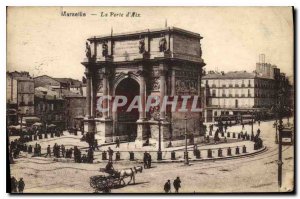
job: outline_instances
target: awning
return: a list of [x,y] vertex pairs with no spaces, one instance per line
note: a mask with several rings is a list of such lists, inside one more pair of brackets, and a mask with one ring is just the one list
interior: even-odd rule
[[33,116],[27,116],[29,117],[24,117],[21,119],[27,123],[33,123],[41,121],[40,120],[40,118]]
[[38,122],[36,122],[32,125],[35,126],[42,126],[42,123]]

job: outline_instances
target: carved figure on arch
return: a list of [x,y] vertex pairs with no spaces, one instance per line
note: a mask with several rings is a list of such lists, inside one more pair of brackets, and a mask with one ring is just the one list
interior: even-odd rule
[[86,48],[85,53],[86,51],[86,56],[87,58],[91,58],[91,50],[90,46],[88,42],[86,42]]
[[105,57],[108,55],[108,47],[107,42],[104,42],[102,45],[102,56]]
[[165,37],[164,37],[160,39],[159,44],[159,51],[161,52],[165,52],[167,49],[167,41]]

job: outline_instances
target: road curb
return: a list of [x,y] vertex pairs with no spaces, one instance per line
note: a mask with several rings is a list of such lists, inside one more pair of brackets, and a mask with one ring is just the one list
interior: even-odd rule
[[[190,162],[203,161],[212,161],[223,160],[236,159],[251,156],[259,154],[264,152],[268,148],[265,146],[261,149],[251,153],[247,153],[236,156],[217,157],[213,158],[196,159],[189,159]],[[184,159],[179,159],[181,160],[167,160],[158,161],[156,160],[151,162],[154,163],[175,163],[184,162]],[[140,163],[142,163],[141,161]]]

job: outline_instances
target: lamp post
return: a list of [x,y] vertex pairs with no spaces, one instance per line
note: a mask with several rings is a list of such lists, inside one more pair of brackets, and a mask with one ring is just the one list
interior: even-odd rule
[[279,140],[278,144],[279,142],[278,149],[278,163],[277,161],[278,167],[278,186],[281,187],[282,185],[282,164],[283,166],[282,157],[282,138],[281,134],[282,136],[283,125],[282,118],[280,118],[278,129],[279,129]]
[[274,125],[275,127],[275,143],[278,144],[278,127],[277,118],[278,116],[276,112],[276,120]]
[[278,129],[279,133],[278,148],[278,162],[277,160],[278,167],[278,186],[281,187],[282,185],[282,164],[283,166],[282,158],[282,137],[283,123],[282,119],[283,115],[282,116],[283,110],[282,98],[283,96],[283,90],[279,90],[278,99],[279,97],[278,104],[278,111],[277,111],[279,115],[279,122]]
[[47,132],[47,127],[46,110],[47,112],[46,108],[47,108],[46,104],[47,100],[46,101],[47,91],[42,91],[43,95],[43,101],[42,105],[43,103],[42,116],[41,114],[43,123],[44,126],[44,130],[46,134]]
[[252,111],[251,125],[251,136],[252,140],[254,137],[253,126],[254,120],[253,119],[254,115],[254,111]]
[[18,112],[20,116],[20,130],[22,134],[22,126],[23,120],[22,122],[23,118],[23,115],[21,109],[18,109]]
[[159,133],[158,148],[157,156],[157,160],[162,160],[161,144],[161,120],[159,117],[158,119],[157,122],[158,120]]
[[185,145],[184,160],[184,165],[189,165],[188,155],[187,146],[187,116],[186,114],[184,119],[185,121]]

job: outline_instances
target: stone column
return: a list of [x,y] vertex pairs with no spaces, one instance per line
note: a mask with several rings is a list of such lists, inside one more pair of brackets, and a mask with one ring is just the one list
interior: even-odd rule
[[175,75],[175,71],[173,68],[172,72],[171,81],[171,95],[173,98],[176,94],[176,82]]
[[91,93],[92,95],[91,90],[92,92],[91,87],[91,76],[90,72],[88,68],[86,68],[86,72],[85,73],[87,80],[86,96],[86,116],[88,120],[91,116]]
[[[166,72],[167,72],[165,67],[164,64],[160,64],[159,68],[160,74],[160,107],[162,107],[162,103],[165,95],[166,95]],[[165,120],[165,110],[162,110],[162,108],[160,108],[160,118],[161,120]]]
[[[108,81],[107,77],[108,79],[107,75],[108,76],[106,72],[106,70],[103,75],[103,97],[108,95]],[[103,108],[106,109],[108,108],[108,99],[104,99],[103,102]],[[103,112],[103,117],[104,119],[108,118],[108,111],[104,111],[106,112]]]
[[140,98],[140,102],[141,110],[139,113],[139,118],[137,122],[137,135],[136,139],[135,144],[137,147],[142,147],[146,139],[147,129],[146,114],[145,110],[146,102],[146,84],[145,77],[146,73],[144,70],[143,66],[140,66],[139,69],[139,76],[140,82],[139,80],[140,88],[140,94],[139,92]]
[[95,81],[96,80],[92,79],[91,84],[90,91],[91,89],[91,118],[95,118],[96,109],[94,108],[96,108],[95,105],[95,98],[96,94],[95,85]]
[[[102,105],[103,109],[108,109],[108,111],[103,111],[103,113],[102,118],[98,119],[96,124],[97,130],[98,133],[99,131],[99,136],[103,139],[108,143],[113,141],[113,122],[111,118],[109,118],[109,114],[108,113],[109,109],[108,104],[108,100],[107,98],[102,101]],[[109,85],[108,78],[108,72],[105,67],[104,69],[103,67],[103,97],[105,96],[106,98],[109,94],[108,89],[108,83]]]
[[139,120],[145,120],[146,118],[145,109],[146,101],[145,97],[146,99],[146,86],[145,77],[145,73],[143,70],[140,75],[140,97],[141,107],[141,111],[139,113]]

